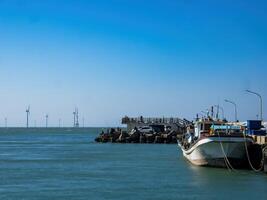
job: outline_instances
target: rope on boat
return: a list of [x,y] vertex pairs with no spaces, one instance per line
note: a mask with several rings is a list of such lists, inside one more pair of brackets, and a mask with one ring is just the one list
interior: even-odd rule
[[[224,156],[224,161],[226,166],[229,172],[230,171],[232,170],[228,163],[227,162],[225,154]],[[221,145],[221,149],[223,148]],[[222,150],[222,151],[223,151],[224,150]]]
[[217,134],[219,138],[221,149],[224,156],[225,163],[228,169],[228,170],[232,171],[230,170],[236,171],[232,165],[231,164],[228,158],[227,157],[227,156],[225,152],[222,144],[221,139],[219,132],[217,132]]
[[[254,168],[253,164],[251,162],[249,154],[247,145],[245,132],[243,132],[243,136],[245,141],[244,140],[245,146],[245,148],[248,161],[250,166],[252,170],[256,172],[260,172],[262,170],[263,166],[264,159],[263,152],[262,155],[261,164],[259,169]],[[263,147],[262,152],[264,149]]]

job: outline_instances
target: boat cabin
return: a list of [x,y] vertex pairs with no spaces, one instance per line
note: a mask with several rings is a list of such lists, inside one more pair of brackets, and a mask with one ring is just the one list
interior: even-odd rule
[[224,125],[212,125],[210,129],[210,134],[213,135],[224,136],[224,135],[241,136],[243,135],[244,129],[242,126],[239,126],[230,124],[226,124]]
[[217,125],[217,126],[225,124],[225,121],[218,120],[214,120],[210,118],[205,119],[204,117],[203,119],[199,119],[198,122],[197,120],[194,126],[194,137],[196,138],[200,138],[202,136],[208,136],[210,133],[211,127],[215,125]]

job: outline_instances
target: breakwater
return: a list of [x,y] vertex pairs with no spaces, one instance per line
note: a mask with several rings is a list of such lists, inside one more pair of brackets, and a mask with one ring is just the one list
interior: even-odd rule
[[124,131],[120,129],[114,129],[112,128],[106,132],[102,131],[95,139],[96,142],[107,143],[107,142],[118,143],[153,143],[172,144],[177,143],[177,139],[178,139],[182,136],[179,132],[171,130],[160,132],[149,132],[145,133],[140,131],[136,129],[130,132]]

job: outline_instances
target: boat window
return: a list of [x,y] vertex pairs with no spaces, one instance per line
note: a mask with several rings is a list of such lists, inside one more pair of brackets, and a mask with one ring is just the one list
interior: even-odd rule
[[205,130],[210,130],[210,128],[212,124],[205,124],[204,129]]

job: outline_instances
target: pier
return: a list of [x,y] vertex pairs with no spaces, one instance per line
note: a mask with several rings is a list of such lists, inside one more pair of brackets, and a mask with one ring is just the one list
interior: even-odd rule
[[147,126],[151,126],[155,125],[169,127],[171,130],[180,132],[183,131],[186,126],[191,123],[190,121],[176,117],[171,117],[167,118],[163,117],[162,118],[152,117],[145,117],[141,116],[139,117],[133,118],[126,116],[122,118],[122,124],[128,125],[127,126],[127,130],[129,133],[132,129]]

